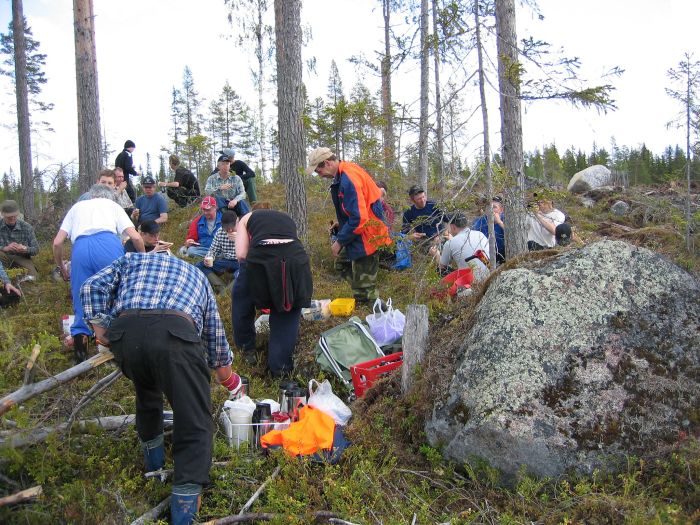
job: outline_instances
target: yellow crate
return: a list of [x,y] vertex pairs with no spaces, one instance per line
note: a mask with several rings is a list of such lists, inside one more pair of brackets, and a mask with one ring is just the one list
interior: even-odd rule
[[355,305],[355,298],[339,298],[332,300],[329,306],[332,315],[337,316],[347,316],[351,314],[354,309]]

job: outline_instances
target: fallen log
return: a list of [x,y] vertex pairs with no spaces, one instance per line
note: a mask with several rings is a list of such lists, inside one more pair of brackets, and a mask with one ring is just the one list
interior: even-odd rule
[[33,348],[25,369],[23,384],[26,385],[30,383],[36,360],[41,350],[41,346],[37,343]]
[[42,487],[43,486],[39,485],[2,498],[0,498],[0,507],[20,503],[37,498],[42,495]]
[[[200,525],[226,525],[236,523],[240,523],[260,521],[270,521],[281,518],[285,518],[289,515],[274,513],[247,513],[245,514],[233,515],[201,523]],[[315,511],[311,515],[315,523],[327,521],[333,523],[333,520],[338,520],[336,513],[328,511]],[[340,520],[340,522],[336,521],[336,523],[351,523]],[[305,518],[305,516],[297,516],[300,518]]]
[[0,400],[0,415],[3,415],[16,405],[37,396],[38,395],[56,388],[62,384],[66,383],[114,358],[110,351],[103,351],[81,363],[37,383],[24,385],[19,389],[7,395]]
[[171,496],[168,496],[155,507],[148,511],[131,523],[131,525],[143,525],[148,522],[157,520],[165,511],[169,507]]

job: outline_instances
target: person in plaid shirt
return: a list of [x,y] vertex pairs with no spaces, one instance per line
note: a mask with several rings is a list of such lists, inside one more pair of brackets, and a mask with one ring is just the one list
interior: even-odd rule
[[19,207],[14,200],[6,200],[0,206],[0,213],[2,217],[0,224],[0,261],[6,268],[19,267],[26,269],[28,275],[35,278],[38,272],[31,258],[39,252],[39,246],[32,226],[19,218]]
[[236,258],[235,243],[235,233],[237,217],[235,213],[231,211],[226,211],[222,213],[221,222],[221,228],[219,228],[214,236],[212,243],[204,259],[196,265],[207,277],[209,281],[216,290],[220,291],[226,285],[219,276],[227,272],[233,273],[235,278],[239,268],[239,264]]
[[128,253],[86,280],[81,289],[84,316],[92,325],[98,340],[109,347],[125,376],[132,380],[136,393],[136,426],[143,448],[147,471],[162,469],[165,461],[163,438],[163,393],[173,409],[175,423],[172,444],[175,467],[171,501],[171,513],[174,523],[190,523],[198,508],[203,485],[208,484],[213,444],[213,428],[209,369],[213,369],[219,382],[234,395],[240,391],[241,379],[231,368],[232,356],[213,293],[203,274],[193,266],[167,253]]

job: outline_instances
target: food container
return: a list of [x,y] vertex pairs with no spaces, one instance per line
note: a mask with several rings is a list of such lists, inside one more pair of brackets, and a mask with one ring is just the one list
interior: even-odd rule
[[339,298],[332,301],[329,306],[332,315],[337,316],[349,316],[353,312],[355,305],[355,298]]
[[309,308],[302,308],[302,316],[307,320],[312,321],[316,321],[328,319],[331,315],[331,311],[329,307],[331,302],[329,298],[322,300],[312,300]]

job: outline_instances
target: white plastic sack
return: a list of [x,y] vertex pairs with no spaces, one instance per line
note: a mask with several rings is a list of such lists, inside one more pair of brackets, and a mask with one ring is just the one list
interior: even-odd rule
[[381,300],[377,299],[374,304],[373,309],[373,313],[366,317],[366,321],[369,327],[372,336],[379,346],[391,344],[403,336],[405,324],[405,315],[397,309],[393,309],[391,299],[388,299],[386,312],[381,309]]
[[324,380],[320,385],[315,379],[311,379],[308,386],[309,392],[308,405],[317,409],[325,413],[333,418],[336,424],[343,426],[347,424],[352,414],[350,408],[339,398],[333,393],[331,385],[328,380]]

